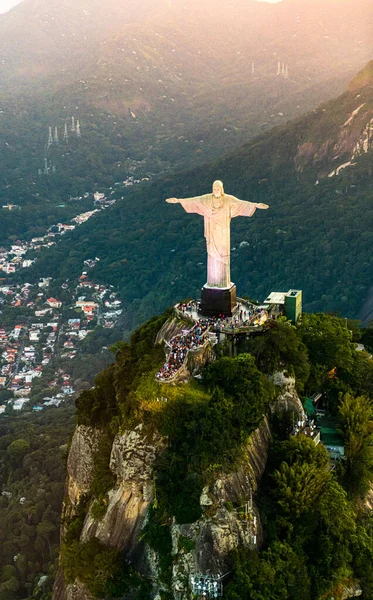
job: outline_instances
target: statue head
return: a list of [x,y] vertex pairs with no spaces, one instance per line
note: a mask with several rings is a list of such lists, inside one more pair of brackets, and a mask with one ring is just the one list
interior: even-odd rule
[[224,195],[224,190],[222,181],[218,180],[215,180],[212,187],[212,192],[213,196],[218,198]]

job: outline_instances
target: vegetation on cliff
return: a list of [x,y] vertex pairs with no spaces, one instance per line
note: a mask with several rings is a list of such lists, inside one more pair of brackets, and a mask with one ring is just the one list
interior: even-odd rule
[[[117,348],[117,362],[98,377],[95,388],[88,393],[83,391],[77,403],[78,422],[105,428],[110,434],[132,428],[137,422],[168,437],[169,443],[156,463],[155,498],[142,538],[158,553],[160,582],[166,587],[170,585],[172,564],[170,526],[173,517],[178,524],[195,522],[204,514],[200,502],[202,488],[222,473],[231,471],[242,460],[248,438],[268,411],[270,403],[276,406],[276,389],[268,377],[276,370],[296,377],[298,388],[308,394],[317,390],[323,393],[329,414],[338,420],[340,430],[345,439],[346,460],[336,463],[333,471],[326,448],[304,437],[288,438],[288,426],[293,418],[291,414],[273,418],[273,440],[266,472],[258,499],[264,531],[264,545],[260,552],[239,548],[231,555],[232,567],[225,594],[229,600],[298,600],[300,592],[305,600],[319,600],[333,593],[337,599],[341,589],[359,578],[364,588],[364,599],[373,598],[373,579],[369,565],[373,558],[373,521],[361,502],[373,479],[373,454],[371,450],[371,433],[373,429],[372,393],[373,363],[366,353],[357,352],[352,336],[357,337],[360,331],[354,326],[348,327],[344,319],[323,314],[305,314],[298,328],[280,320],[262,336],[251,339],[239,348],[238,357],[222,356],[204,370],[202,382],[171,386],[156,382],[154,376],[163,359],[162,352],[154,344],[157,331],[169,315],[152,320],[134,334],[129,344],[120,344]],[[111,581],[116,583],[107,597],[116,597],[128,582],[121,569],[123,559],[119,553],[112,552],[106,557],[106,549],[95,540],[79,545],[80,526],[73,520],[68,527],[62,552],[62,564],[68,582],[77,576],[97,598]],[[108,453],[96,466],[99,475],[90,492],[89,502],[100,499],[106,493],[105,480],[110,484]],[[95,576],[95,569],[85,567],[93,547],[105,555]],[[146,592],[138,587],[139,597]],[[168,399],[159,403],[159,397]]]
[[[308,393],[317,390],[322,392],[327,402],[327,410],[338,418],[340,430],[345,438],[345,459],[336,463],[332,469],[325,447],[303,437],[286,439],[283,427],[277,429],[274,421],[274,437],[263,483],[258,499],[265,536],[264,549],[258,554],[244,548],[232,553],[232,567],[234,574],[226,590],[226,597],[230,600],[282,600],[342,598],[345,591],[359,578],[365,600],[373,598],[373,576],[371,567],[373,555],[372,517],[361,502],[373,481],[372,420],[373,395],[372,390],[373,362],[365,353],[357,352],[351,339],[352,333],[344,320],[332,316],[306,314],[295,332],[306,352],[308,367],[308,379],[302,383]],[[257,352],[257,358],[266,369],[265,353]],[[259,349],[273,337],[272,333],[260,340]],[[268,351],[269,366],[274,359]],[[280,332],[284,325],[278,324]]]
[[171,441],[170,446],[159,459],[156,471],[157,499],[157,509],[154,515],[163,526],[170,522],[170,517],[175,517],[178,523],[188,523],[196,521],[202,513],[199,501],[203,486],[213,479],[216,474],[233,468],[242,457],[248,438],[260,423],[274,395],[273,385],[259,372],[251,355],[242,354],[237,358],[224,357],[218,360],[207,369],[206,378],[206,392],[202,397],[196,383],[192,386],[188,395],[180,391],[178,396],[156,415],[156,421],[159,431]]

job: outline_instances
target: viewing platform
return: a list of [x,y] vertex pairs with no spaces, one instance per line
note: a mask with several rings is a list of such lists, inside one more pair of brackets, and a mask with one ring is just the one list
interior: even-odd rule
[[188,371],[187,366],[191,355],[196,360],[204,354],[208,346],[212,346],[232,337],[240,335],[249,335],[263,331],[264,326],[268,319],[268,313],[263,307],[259,307],[243,299],[238,299],[238,308],[235,314],[229,317],[224,315],[209,317],[203,316],[200,311],[200,302],[192,301],[185,303],[179,303],[174,307],[176,312],[180,317],[187,318],[194,322],[194,325],[173,336],[170,340],[165,342],[166,361],[156,376],[157,381],[164,383],[175,383],[187,376]]
[[[157,381],[164,383],[176,383],[187,379],[192,371],[198,367],[198,361],[200,365],[210,359],[207,355],[214,345],[223,343],[228,339],[232,344],[233,355],[236,351],[237,343],[246,336],[261,334],[278,319],[284,317],[295,325],[302,313],[302,291],[292,289],[287,292],[271,292],[262,305],[257,305],[243,298],[237,298],[237,308],[232,316],[221,314],[206,316],[201,311],[201,303],[196,300],[176,304],[174,308],[177,315],[185,320],[185,329],[175,329],[172,337],[164,338],[166,354],[166,361],[156,376]],[[193,356],[192,365],[188,364]]]

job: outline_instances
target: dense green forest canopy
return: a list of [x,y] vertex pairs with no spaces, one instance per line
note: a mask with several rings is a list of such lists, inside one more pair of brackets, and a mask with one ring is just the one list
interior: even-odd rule
[[36,415],[29,412],[13,417],[1,417],[0,424],[0,533],[1,540],[0,557],[0,599],[5,600],[16,600],[22,598],[46,599],[50,597],[57,566],[61,508],[65,484],[68,443],[74,424],[74,411],[72,407],[53,409],[42,415]]

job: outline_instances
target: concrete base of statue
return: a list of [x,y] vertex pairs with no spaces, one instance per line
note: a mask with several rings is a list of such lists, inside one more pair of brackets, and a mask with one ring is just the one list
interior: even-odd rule
[[222,315],[231,317],[237,309],[236,290],[236,286],[232,283],[230,288],[216,288],[205,285],[202,289],[201,294],[201,305],[200,312],[206,316],[217,316]]

